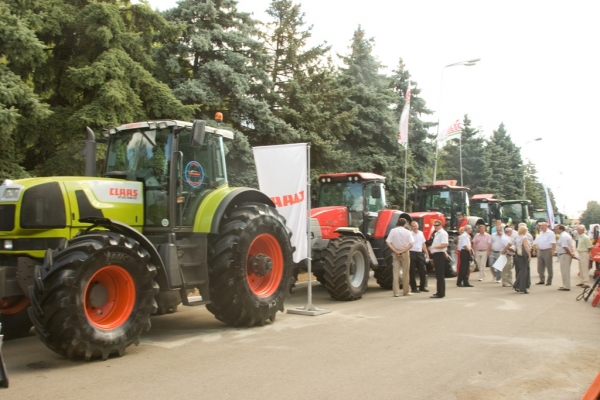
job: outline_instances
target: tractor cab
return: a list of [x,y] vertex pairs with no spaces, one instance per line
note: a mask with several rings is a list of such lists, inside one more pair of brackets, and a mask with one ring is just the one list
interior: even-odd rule
[[531,229],[530,224],[530,215],[533,216],[534,210],[530,200],[507,200],[501,202],[503,209],[503,213],[502,222],[509,224],[513,223],[515,226],[521,223],[527,223],[529,229]]
[[320,187],[316,209],[313,209],[311,217],[319,219],[324,237],[330,237],[338,227],[355,227],[368,236],[374,233],[376,220],[380,212],[386,206],[385,191],[385,177],[371,173],[340,173],[319,176]]
[[548,215],[546,210],[544,209],[535,209],[533,213],[533,219],[536,220],[537,223],[544,222],[548,222]]
[[447,180],[445,181],[437,181],[433,184],[429,185],[421,185],[415,194],[415,202],[413,208],[413,212],[423,212],[430,211],[442,213],[445,217],[446,223],[444,228],[448,231],[457,231],[461,224],[469,214],[468,188],[460,186],[456,186],[456,180]]
[[[198,207],[204,198],[217,188],[227,183],[223,137],[233,139],[233,132],[205,126],[204,120],[193,123],[171,120],[141,122],[123,125],[106,131],[102,134],[108,137],[108,148],[104,176],[140,183],[144,207],[144,231],[152,231],[171,230],[176,228],[193,226]],[[124,199],[134,199],[138,197],[139,184],[132,184],[131,187],[108,188],[110,195]]]
[[484,221],[489,230],[496,220],[502,220],[503,208],[500,199],[495,199],[493,194],[479,194],[474,196],[469,200],[470,204],[470,214],[476,216],[481,217]]

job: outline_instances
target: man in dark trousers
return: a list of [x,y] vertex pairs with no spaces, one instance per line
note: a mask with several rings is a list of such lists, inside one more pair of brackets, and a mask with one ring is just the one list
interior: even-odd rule
[[[429,258],[427,248],[425,244],[426,241],[423,234],[419,229],[419,224],[414,221],[411,224],[411,229],[413,237],[415,241],[412,248],[410,250],[410,282],[412,293],[428,292],[427,285],[427,279],[425,265],[425,257]],[[419,275],[420,281],[419,287],[417,289],[416,278],[417,274]]]
[[2,347],[3,335],[1,334],[2,330],[1,323],[0,325],[0,387],[8,388],[8,378],[5,365],[3,360],[2,353]]
[[442,227],[441,221],[436,220],[432,223],[434,224],[435,235],[432,244],[429,248],[429,252],[431,255],[433,261],[436,274],[437,286],[437,292],[433,295],[429,297],[433,298],[445,298],[445,274],[446,252],[448,245],[448,234]]
[[471,239],[470,235],[473,228],[469,225],[466,225],[463,233],[459,236],[458,247],[460,251],[460,269],[458,275],[457,282],[457,286],[462,287],[473,287],[469,282],[469,268],[470,260],[473,255],[473,252],[471,244]]

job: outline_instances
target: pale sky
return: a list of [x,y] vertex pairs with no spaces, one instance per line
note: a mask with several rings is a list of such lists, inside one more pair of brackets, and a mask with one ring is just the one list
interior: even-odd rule
[[[360,24],[368,36],[375,39],[374,55],[391,71],[401,58],[422,91],[421,95],[432,110],[439,111],[441,99],[440,130],[466,113],[487,137],[503,122],[515,143],[522,148],[522,154],[537,165],[539,178],[554,191],[559,209],[573,218],[584,210],[588,200],[600,201],[600,192],[594,183],[596,138],[598,129],[592,119],[598,112],[598,94],[600,90],[600,53],[597,48],[600,35],[600,2],[589,0],[558,1],[554,0],[505,0],[501,2],[474,0],[373,0],[367,1],[345,0],[297,0],[305,14],[305,21],[313,27],[313,44],[325,42],[333,46],[333,54],[347,54],[353,33]],[[238,0],[238,10],[254,13],[257,20],[267,21],[266,10],[271,0]],[[445,69],[442,82],[442,71],[445,65],[481,57],[479,64],[470,67],[456,66]],[[149,0],[152,7],[162,10],[176,6],[176,0]],[[541,141],[529,142],[541,137]]]

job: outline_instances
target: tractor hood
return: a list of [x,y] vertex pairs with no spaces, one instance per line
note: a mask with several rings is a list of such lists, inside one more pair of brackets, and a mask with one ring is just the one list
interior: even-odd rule
[[311,218],[314,218],[318,220],[320,225],[323,238],[333,238],[340,235],[334,232],[339,227],[349,227],[348,214],[348,208],[341,206],[330,206],[328,207],[324,207],[311,209]]
[[[83,217],[100,217],[116,219],[137,229],[141,230],[144,215],[143,200],[143,188],[141,182],[118,179],[82,177],[43,177],[17,180],[5,180],[0,187],[0,245],[0,253],[6,251],[45,250],[55,247],[55,242],[63,238],[69,238],[89,225],[78,221]],[[39,245],[32,243],[34,239],[40,239]],[[26,236],[29,239],[18,239]]]

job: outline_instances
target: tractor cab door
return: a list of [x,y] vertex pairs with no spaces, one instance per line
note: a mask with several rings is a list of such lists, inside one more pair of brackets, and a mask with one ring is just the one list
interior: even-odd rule
[[364,226],[362,230],[367,236],[373,236],[379,213],[386,206],[385,189],[383,182],[368,182],[365,186],[365,212],[363,214],[365,219],[364,222]]
[[192,143],[193,132],[189,130],[183,130],[177,136],[178,150],[174,156],[177,160],[176,173],[177,178],[176,203],[176,216],[177,226],[184,227],[193,227],[197,210],[208,194],[227,182],[225,166],[223,141],[221,137],[207,132],[201,143]]

